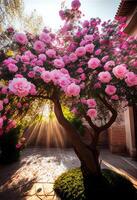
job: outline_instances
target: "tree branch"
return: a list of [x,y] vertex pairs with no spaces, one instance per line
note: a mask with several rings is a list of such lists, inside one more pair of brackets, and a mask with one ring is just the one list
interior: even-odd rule
[[[65,117],[64,117],[59,99],[55,99],[54,97],[54,112],[58,121],[62,126],[65,130],[72,144],[76,151],[79,155],[80,156],[78,156],[81,161],[84,161],[87,168],[91,173],[96,174],[98,173],[98,169],[96,165],[96,161],[94,157],[93,152],[88,148],[87,147],[82,141],[77,131]],[[55,97],[54,94],[53,96]]]
[[101,97],[101,96],[98,96],[102,103],[111,111],[112,115],[109,121],[104,125],[100,127],[98,127],[99,129],[99,133],[109,128],[115,121],[117,117],[117,113],[115,109],[105,100],[106,99]]
[[85,114],[84,117],[87,121],[91,127],[92,127],[95,132],[98,132],[99,127],[95,125],[92,121],[90,117]]
[[29,95],[28,97],[36,98],[47,99],[52,100],[51,97],[42,95]]

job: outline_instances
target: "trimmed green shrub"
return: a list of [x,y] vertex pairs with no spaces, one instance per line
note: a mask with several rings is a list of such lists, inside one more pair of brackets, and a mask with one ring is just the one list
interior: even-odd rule
[[[90,181],[85,181],[81,172],[80,168],[76,168],[78,169],[72,169],[67,172],[63,173],[55,182],[54,186],[54,190],[59,197],[63,200],[97,200],[101,199],[110,200],[116,199],[117,200],[121,199],[121,198],[125,200],[135,200],[135,190],[131,182],[124,177],[108,169],[103,169],[102,172],[102,178],[96,181],[95,182],[96,178]],[[88,191],[85,189],[88,188]],[[89,183],[88,187],[87,186]]]

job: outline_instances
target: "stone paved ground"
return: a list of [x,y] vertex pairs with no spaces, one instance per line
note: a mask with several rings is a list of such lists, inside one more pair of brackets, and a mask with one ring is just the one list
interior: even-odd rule
[[125,177],[129,178],[136,188],[137,188],[137,161],[133,161],[132,158],[126,156],[122,156],[115,154],[111,154],[110,151],[103,149],[101,152],[100,156],[102,160],[102,163],[109,168],[110,168],[115,171],[121,174],[127,176]]
[[[0,166],[0,200],[36,200],[40,199],[45,200],[58,200],[53,191],[53,184],[56,178],[62,173],[71,168],[78,167],[80,164],[72,149],[66,149],[62,150],[58,149],[52,149],[36,148],[32,149],[31,148],[23,150],[20,162],[18,162],[8,166]],[[137,182],[137,162],[132,162],[129,158],[121,156],[113,155],[107,150],[102,150],[101,156],[102,162],[102,167],[108,167],[121,173],[125,172],[126,175],[129,175],[132,180],[133,180],[135,185]]]
[[80,164],[72,149],[68,149],[64,150],[58,149],[32,148],[23,150],[20,162],[18,162],[8,166],[0,167],[0,200],[28,200],[47,199],[45,200],[58,199],[54,196],[53,187],[53,183],[57,177],[68,169],[78,167]]

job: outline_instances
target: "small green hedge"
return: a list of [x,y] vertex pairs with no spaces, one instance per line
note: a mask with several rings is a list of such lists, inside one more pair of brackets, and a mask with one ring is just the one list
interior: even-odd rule
[[[97,200],[101,199],[110,200],[136,200],[135,197],[135,190],[131,182],[124,177],[112,171],[107,169],[103,169],[102,172],[102,176],[101,181],[93,181],[89,182],[89,179],[87,182],[85,181],[86,184],[84,185],[84,180],[80,168],[76,168],[78,169],[72,169],[67,172],[64,173],[55,181],[54,188],[55,193],[63,200]],[[84,186],[86,186],[87,188],[87,183],[89,183],[91,189],[88,189],[88,193]]]

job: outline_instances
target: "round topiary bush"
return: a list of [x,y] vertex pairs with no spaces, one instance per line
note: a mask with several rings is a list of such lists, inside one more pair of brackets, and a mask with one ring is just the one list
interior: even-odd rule
[[[110,200],[114,199],[116,200],[120,199],[127,200],[135,200],[135,190],[132,184],[129,180],[122,176],[108,169],[103,169],[102,172],[102,177],[100,181],[92,181],[92,179],[90,183],[88,179],[87,183],[83,178],[82,173],[80,168],[76,168],[78,169],[72,169],[67,172],[64,173],[55,181],[54,188],[55,193],[61,198],[61,200],[92,200],[106,199]],[[90,191],[87,192],[86,188],[88,183],[89,183],[89,187],[88,187]]]

